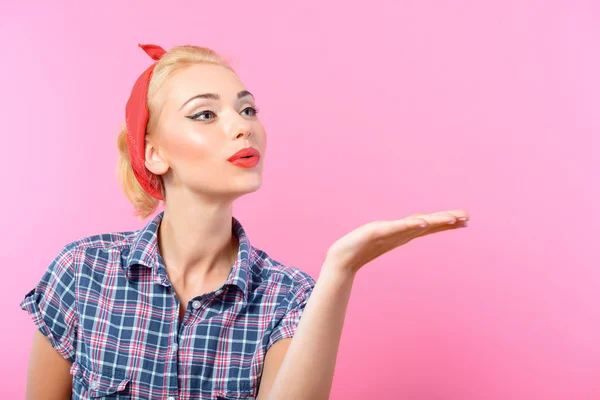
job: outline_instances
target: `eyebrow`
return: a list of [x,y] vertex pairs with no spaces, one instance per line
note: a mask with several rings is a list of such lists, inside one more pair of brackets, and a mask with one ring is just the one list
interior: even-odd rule
[[[213,93],[203,93],[205,94],[200,94],[193,97],[187,100],[180,108],[180,110],[184,108],[187,104],[194,100],[203,98],[204,99],[220,100],[220,95]],[[251,92],[250,92],[246,90],[242,90],[244,91],[240,91],[237,95],[238,100],[244,97],[249,96],[254,97]]]

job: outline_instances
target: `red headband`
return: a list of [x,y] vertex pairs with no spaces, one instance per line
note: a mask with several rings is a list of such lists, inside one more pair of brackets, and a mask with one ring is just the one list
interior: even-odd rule
[[[134,85],[130,96],[126,106],[126,118],[127,142],[130,159],[135,177],[145,191],[155,198],[161,200],[163,199],[160,188],[156,179],[150,179],[152,173],[145,168],[145,137],[148,120],[148,110],[147,103],[148,87],[152,74],[157,62],[148,67],[144,72],[137,80]],[[143,45],[138,45],[154,60],[158,60],[167,52],[159,46],[155,45]]]

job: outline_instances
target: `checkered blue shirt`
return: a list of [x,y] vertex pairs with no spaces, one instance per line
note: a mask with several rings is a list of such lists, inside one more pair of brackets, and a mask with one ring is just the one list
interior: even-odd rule
[[87,237],[65,246],[50,265],[35,288],[26,295],[20,306],[30,314],[36,326],[63,357],[72,363],[71,372],[73,379],[72,399],[86,399],[108,396],[112,399],[254,399],[258,392],[266,352],[275,341],[293,336],[315,282],[309,275],[296,268],[282,265],[257,248],[252,247],[239,220],[232,218],[232,231],[239,240],[240,246],[237,260],[224,284],[215,291],[200,295],[190,300],[183,322],[179,325],[179,301],[170,283],[157,244],[157,230],[164,213],[160,213],[141,230],[133,232],[118,232]]

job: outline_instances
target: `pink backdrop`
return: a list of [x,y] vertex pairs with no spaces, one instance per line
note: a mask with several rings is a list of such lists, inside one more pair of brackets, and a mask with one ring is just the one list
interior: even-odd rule
[[155,42],[166,47],[189,43],[210,46],[230,57],[249,88],[256,93],[270,140],[263,189],[236,202],[234,214],[243,222],[254,244],[282,262],[297,265],[317,278],[326,249],[338,236],[369,220],[400,218],[410,213],[464,208],[472,214],[471,228],[419,240],[379,259],[361,271],[352,294],[331,399],[600,399],[600,264],[598,260],[600,113],[600,7],[597,1],[328,1],[181,1],[170,7],[165,1],[110,1],[93,8],[85,2],[4,2],[0,5],[2,149],[1,239],[3,256],[3,274],[0,384],[3,399],[22,399],[33,323],[17,305],[64,244],[88,234],[141,228],[115,181],[116,140],[130,86],[149,62],[136,43]]

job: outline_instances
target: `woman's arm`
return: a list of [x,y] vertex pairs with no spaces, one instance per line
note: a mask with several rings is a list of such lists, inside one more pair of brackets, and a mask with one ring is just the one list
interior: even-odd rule
[[72,383],[70,371],[71,363],[62,357],[51,345],[48,339],[38,330],[36,330],[34,336],[30,354],[26,391],[26,400],[66,400],[71,399]]
[[266,388],[261,387],[258,400],[315,400],[328,399],[332,384],[339,343],[353,282],[357,272],[363,266],[382,255],[419,237],[467,226],[468,214],[461,210],[430,214],[415,213],[404,219],[393,221],[376,221],[360,227],[335,242],[329,249],[319,277],[305,308],[293,339],[284,345],[277,347],[278,343],[272,346],[265,359],[265,371],[268,371]]
[[326,261],[306,306],[293,339],[284,339],[274,344],[267,353],[258,399],[287,399],[291,400],[302,399],[316,400],[329,398],[340,339],[353,281],[355,275],[338,273],[328,266]]

